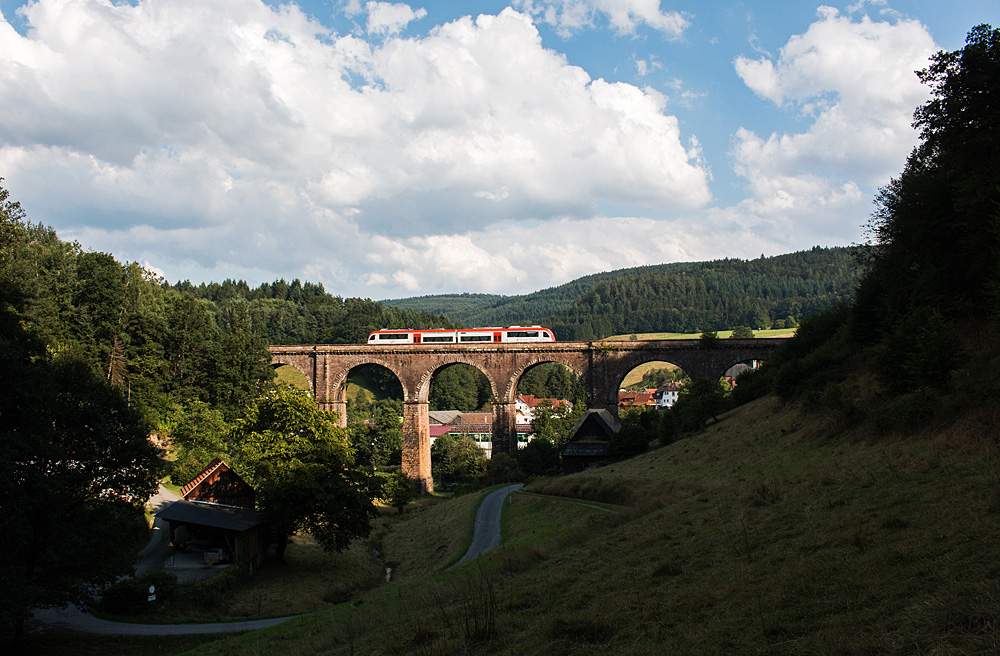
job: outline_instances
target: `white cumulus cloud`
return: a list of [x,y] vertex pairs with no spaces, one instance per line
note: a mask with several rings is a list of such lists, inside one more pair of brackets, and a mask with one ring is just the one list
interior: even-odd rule
[[[493,225],[527,226],[594,217],[602,205],[693,210],[711,201],[708,176],[696,145],[666,110],[664,97],[654,90],[594,78],[544,46],[530,16],[508,9],[495,16],[464,17],[405,40],[395,35],[423,12],[404,5],[367,2],[368,29],[383,37],[377,42],[331,31],[290,4],[272,8],[259,0],[138,0],[130,4],[96,0],[36,0],[20,10],[27,29],[22,35],[0,20],[0,176],[36,219],[52,224],[64,236],[127,259],[152,262],[170,278],[218,279],[243,276],[252,281],[297,276],[324,282],[333,290],[358,293],[370,283],[426,288],[504,279],[532,288],[516,261],[501,255]],[[430,256],[457,264],[412,264]],[[470,242],[469,234],[492,234],[491,241]]]
[[794,133],[773,133],[765,138],[746,128],[737,130],[732,151],[736,172],[748,181],[750,196],[731,212],[749,222],[772,222],[771,230],[813,230],[818,234],[844,222],[836,217],[850,216],[852,208],[857,212],[856,226],[861,224],[870,211],[870,191],[900,171],[907,155],[916,142],[916,134],[911,125],[913,109],[928,98],[928,92],[913,72],[926,66],[936,47],[925,27],[913,20],[873,21],[865,15],[856,21],[827,6],[819,8],[819,19],[803,34],[789,38],[776,61],[765,57],[754,59],[740,57],[734,62],[737,73],[757,95],[798,116],[807,129]]
[[389,35],[399,34],[410,22],[425,17],[427,12],[422,8],[414,10],[408,5],[401,3],[394,3],[370,1],[366,3],[365,8],[368,13],[367,26],[367,31],[374,34]]

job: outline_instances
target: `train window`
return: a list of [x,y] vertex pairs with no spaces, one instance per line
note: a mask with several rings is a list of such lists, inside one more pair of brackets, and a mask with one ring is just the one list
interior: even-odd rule
[[454,338],[452,335],[440,336],[432,336],[426,335],[422,338],[425,343],[432,342],[442,343],[446,342],[449,343],[454,342]]
[[472,335],[460,335],[460,342],[490,342],[492,337],[488,334],[474,334]]
[[409,333],[387,333],[385,334],[380,334],[378,339],[385,340],[405,340],[409,338]]
[[537,338],[539,335],[539,331],[507,331],[507,338]]

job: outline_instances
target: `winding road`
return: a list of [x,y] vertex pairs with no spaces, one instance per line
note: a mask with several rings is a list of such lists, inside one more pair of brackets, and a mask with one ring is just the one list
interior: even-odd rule
[[501,488],[487,495],[481,503],[477,511],[472,542],[466,554],[451,567],[453,567],[468,561],[494,548],[498,547],[501,541],[501,520],[503,504],[510,493],[521,488],[523,484],[519,483]]

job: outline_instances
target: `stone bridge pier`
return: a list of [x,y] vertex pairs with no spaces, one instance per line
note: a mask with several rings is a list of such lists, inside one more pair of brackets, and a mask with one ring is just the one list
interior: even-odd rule
[[403,471],[417,481],[425,492],[432,491],[428,405],[431,380],[438,370],[454,364],[467,364],[481,371],[490,383],[493,401],[493,424],[492,447],[494,453],[512,453],[517,444],[515,402],[518,382],[526,371],[539,364],[554,362],[567,366],[583,380],[590,408],[605,408],[617,415],[618,390],[623,379],[635,367],[650,361],[665,361],[680,367],[692,378],[707,377],[718,378],[734,364],[764,359],[781,343],[781,339],[750,339],[746,340],[719,340],[716,344],[706,346],[699,340],[672,340],[648,342],[562,342],[529,344],[437,345],[404,345],[390,346],[344,345],[271,346],[272,366],[291,365],[304,374],[321,409],[336,412],[341,426],[346,426],[347,383],[354,369],[370,365],[385,367],[397,377],[403,390]]

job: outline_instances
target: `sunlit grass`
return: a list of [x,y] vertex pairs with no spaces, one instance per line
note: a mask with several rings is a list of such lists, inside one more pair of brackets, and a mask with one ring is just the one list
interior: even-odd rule
[[281,382],[288,384],[299,389],[309,390],[310,386],[306,376],[293,366],[289,365],[283,365],[275,368],[276,379]]
[[[684,339],[697,339],[701,338],[701,333],[655,332],[651,333],[633,333],[606,337],[601,341],[632,341],[633,335],[636,341],[679,340]],[[783,337],[790,337],[794,335],[796,329],[780,329],[754,330],[754,336],[762,338]],[[729,339],[734,331],[726,330],[716,332],[720,339]]]

